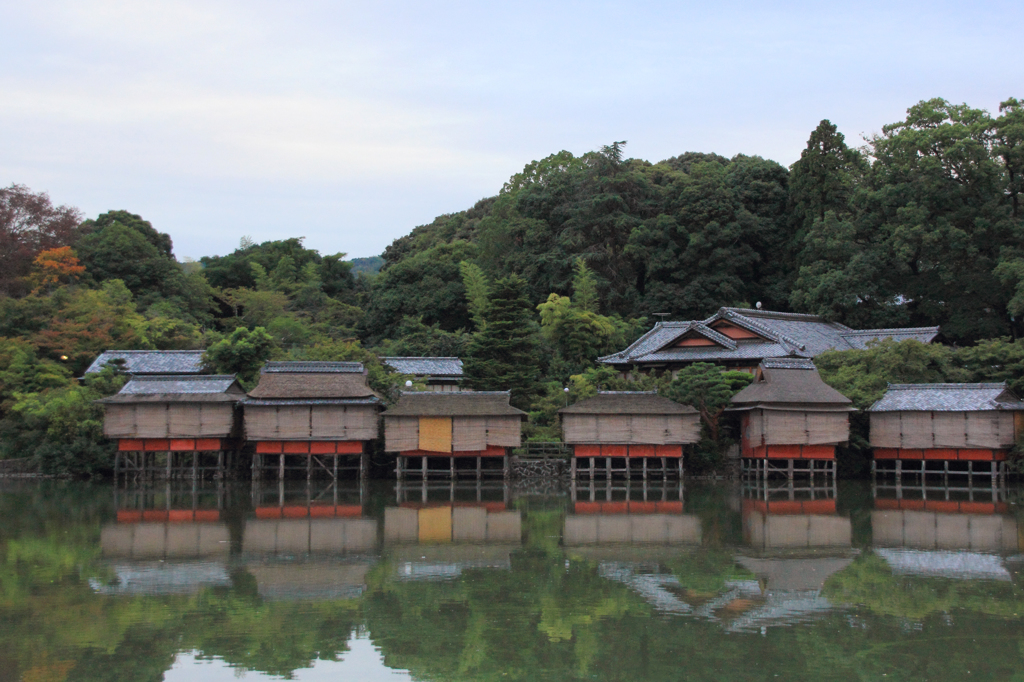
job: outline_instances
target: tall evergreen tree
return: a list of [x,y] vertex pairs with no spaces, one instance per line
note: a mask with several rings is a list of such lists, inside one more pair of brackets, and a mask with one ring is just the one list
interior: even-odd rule
[[534,333],[530,304],[525,294],[526,281],[514,274],[493,282],[490,305],[485,314],[485,328],[475,336],[469,347],[464,369],[467,385],[477,390],[512,390],[512,404],[523,409],[528,407],[537,390],[539,380],[538,353]]

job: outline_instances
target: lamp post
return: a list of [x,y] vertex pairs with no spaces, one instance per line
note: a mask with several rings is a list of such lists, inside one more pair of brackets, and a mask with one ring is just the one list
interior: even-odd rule
[[563,390],[563,391],[565,395],[565,405],[567,408],[568,404],[568,400],[570,388],[566,387]]

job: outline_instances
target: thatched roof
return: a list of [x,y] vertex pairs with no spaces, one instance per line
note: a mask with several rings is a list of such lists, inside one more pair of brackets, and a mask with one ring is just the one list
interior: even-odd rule
[[287,400],[291,402],[310,400],[325,400],[370,399],[372,403],[381,398],[367,384],[367,378],[361,363],[339,362],[271,362],[262,369],[259,383],[249,394],[248,404],[259,404],[265,401]]
[[736,394],[731,400],[734,409],[746,409],[754,407],[799,407],[816,410],[853,410],[851,400],[823,382],[812,361],[798,358],[777,358],[763,360],[759,367],[759,379]]
[[638,414],[642,415],[697,414],[693,407],[675,402],[654,392],[616,391],[606,391],[557,411],[562,414],[592,414],[615,415]]
[[202,357],[205,351],[199,350],[155,351],[151,350],[109,350],[104,352],[86,369],[85,374],[98,373],[108,364],[121,365],[125,372],[134,375],[167,375],[198,374],[202,372]]
[[1003,410],[1024,410],[1024,405],[1012,391],[1004,383],[947,384],[889,384],[885,395],[868,409],[872,412],[923,411],[944,411],[957,412]]
[[129,403],[205,402],[232,402],[244,399],[245,393],[233,375],[173,375],[169,376],[135,376],[116,395],[97,401],[104,404]]
[[384,417],[395,416],[509,416],[525,417],[526,413],[509,405],[510,392],[473,391],[469,392],[438,392],[424,391],[422,392],[403,392],[396,405],[384,413]]

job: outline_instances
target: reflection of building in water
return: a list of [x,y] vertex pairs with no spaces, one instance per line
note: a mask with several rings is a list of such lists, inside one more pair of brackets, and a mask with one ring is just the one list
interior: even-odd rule
[[880,487],[876,490],[875,509],[871,512],[872,536],[875,553],[885,559],[896,574],[963,579],[984,579],[1009,580],[1010,576],[1000,554],[1019,552],[1024,545],[1016,518],[1009,513],[1009,506],[1001,500],[1006,491],[1002,489],[924,486]]
[[191,593],[207,587],[230,585],[227,564],[231,546],[229,526],[220,519],[226,495],[223,485],[177,487],[167,483],[159,486],[131,486],[115,489],[116,522],[101,527],[100,544],[102,556],[109,561],[117,579],[109,584],[93,579],[91,587],[100,592],[114,594],[168,594]]
[[762,480],[758,484],[745,486],[742,508],[744,542],[759,551],[818,548],[851,547],[852,526],[849,518],[837,515],[834,484],[817,486],[808,481],[789,481],[783,485],[770,485]]
[[683,483],[673,484],[632,482],[628,479],[596,482],[592,479],[588,483],[574,483],[571,492],[574,513],[566,517],[563,530],[563,543],[567,546],[595,545],[607,543],[689,544],[701,542],[701,523],[699,517],[683,514]]
[[652,474],[664,479],[671,473],[682,479],[683,467],[683,446],[700,440],[699,415],[693,407],[679,404],[654,392],[607,391],[559,410],[564,442],[572,447],[571,478],[586,477],[592,479],[598,474],[606,478],[621,474],[628,478],[634,474],[646,480]]
[[521,513],[517,511],[506,511],[503,502],[462,502],[450,504],[426,503],[404,503],[399,507],[389,507],[384,510],[384,539],[387,544],[413,544],[465,542],[494,543],[520,543],[522,531]]
[[357,597],[365,590],[365,576],[377,559],[379,548],[379,521],[363,517],[362,499],[365,494],[364,485],[354,484],[346,486],[334,480],[313,481],[306,485],[287,485],[282,481],[270,486],[253,486],[254,517],[245,521],[241,550],[246,571],[255,579],[259,595],[268,600],[346,599]]
[[395,577],[400,580],[442,580],[456,578],[469,568],[496,568],[508,570],[511,566],[510,554],[521,547],[522,535],[521,511],[506,510],[504,502],[457,501],[448,503],[432,502],[406,502],[397,507],[386,507],[384,514],[384,541],[389,547],[388,556],[396,566]]
[[837,515],[835,485],[816,486],[810,481],[789,481],[783,486],[769,486],[762,480],[759,484],[745,487],[742,508],[744,540],[754,552],[737,558],[738,563],[756,576],[757,580],[735,585],[737,596],[760,594],[762,600],[732,620],[727,628],[732,631],[752,630],[773,625],[786,625],[811,620],[835,609],[820,593],[827,578],[851,564],[857,552],[852,549],[852,525],[849,518]]

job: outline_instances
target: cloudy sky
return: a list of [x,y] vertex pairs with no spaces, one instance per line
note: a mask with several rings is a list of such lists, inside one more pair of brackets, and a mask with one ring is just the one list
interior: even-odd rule
[[1024,96],[1024,68],[1018,37],[1024,14],[1021,1],[870,1],[855,3],[730,1],[708,2],[353,2],[319,0],[36,0],[0,3],[0,185],[23,184],[92,215],[115,208],[136,212],[173,237],[178,257],[230,253],[244,235],[260,241],[298,236],[323,253],[371,256],[417,225],[496,193],[504,181],[530,161],[564,149],[580,154],[616,140],[628,140],[627,155],[655,161],[689,151],[760,155],[788,165],[798,158],[810,132],[823,117],[834,121],[852,144],[903,116],[908,105],[936,96],[997,112],[1000,100]]

